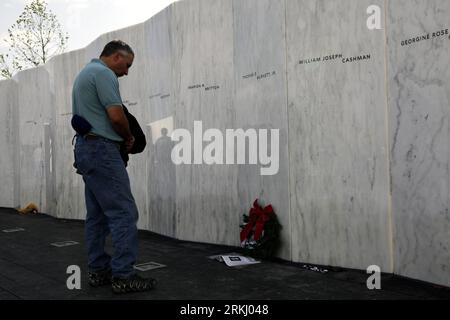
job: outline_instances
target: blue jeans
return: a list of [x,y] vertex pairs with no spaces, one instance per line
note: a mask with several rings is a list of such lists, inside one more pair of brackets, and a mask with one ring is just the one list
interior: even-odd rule
[[[87,213],[85,224],[85,229],[88,257],[88,264],[89,270],[94,272],[107,269],[112,269],[113,276],[124,278],[132,276],[135,272],[133,267],[137,259],[138,243],[138,232],[137,228],[138,212],[131,190],[129,178],[117,145],[110,140],[102,138],[94,140],[85,140],[82,136],[77,136],[75,148],[75,163],[78,170],[77,172],[82,175],[85,186],[85,197]],[[115,253],[112,257],[105,252],[105,240],[110,232]]]

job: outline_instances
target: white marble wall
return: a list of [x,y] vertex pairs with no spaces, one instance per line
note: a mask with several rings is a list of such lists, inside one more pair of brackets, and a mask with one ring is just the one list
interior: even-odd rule
[[173,20],[172,7],[169,7],[145,23],[145,52],[144,59],[147,65],[144,92],[146,104],[145,111],[145,126],[147,133],[147,181],[145,188],[147,195],[148,229],[152,231],[172,237],[176,237],[176,179],[175,175],[176,169],[171,160],[170,155],[173,143],[170,138],[174,128],[175,102],[176,93],[174,89],[175,69],[173,65],[173,31],[172,24]]
[[[235,90],[233,58],[233,24],[232,1],[214,0],[208,1],[195,0],[180,2],[173,6],[174,54],[174,68],[178,71],[175,80],[175,128],[189,130],[193,136],[194,121],[198,120],[202,121],[204,131],[211,128],[219,129],[222,133],[228,128],[233,129],[235,124],[234,94]],[[242,213],[239,211],[237,197],[237,166],[194,164],[192,165],[180,165],[176,167],[176,198],[177,220],[176,231],[178,239],[235,245],[239,244],[239,224]],[[217,89],[205,90],[212,86],[217,86]],[[199,88],[188,89],[199,84]]]
[[85,64],[85,50],[83,49],[57,56],[50,60],[46,67],[48,71],[50,79],[50,91],[53,98],[54,107],[53,111],[54,119],[51,124],[54,140],[52,153],[54,166],[54,200],[55,210],[49,213],[61,218],[84,219],[85,215],[84,186],[81,176],[77,175],[73,166],[74,161],[72,140],[75,133],[71,127],[70,123],[72,115],[72,88],[75,78]]
[[[282,225],[282,247],[278,256],[291,261],[364,269],[375,263],[384,271],[449,286],[449,153],[447,140],[449,131],[449,83],[448,35],[405,46],[400,41],[447,28],[450,6],[446,0],[340,0],[188,0],[176,2],[144,23],[102,35],[85,48],[55,57],[44,67],[18,73],[14,81],[0,81],[0,107],[7,116],[0,118],[0,146],[16,145],[12,153],[0,153],[1,178],[0,206],[13,206],[34,201],[45,211],[62,218],[85,219],[84,184],[73,168],[73,131],[70,126],[72,85],[77,73],[93,58],[97,58],[108,41],[118,38],[128,42],[137,54],[128,76],[120,79],[122,99],[146,132],[148,147],[144,153],[131,156],[128,168],[134,194],[140,213],[139,228],[184,240],[239,246],[239,225],[255,199],[272,204]],[[279,129],[279,170],[274,176],[261,176],[261,165],[174,165],[169,157],[174,144],[168,138],[175,129],[187,129],[192,133],[195,120],[202,121],[203,131],[213,128],[225,133],[225,129]],[[381,30],[369,30],[367,8],[372,5],[380,6]],[[342,59],[359,56],[367,58],[351,62]]]
[[45,158],[46,158],[44,146],[45,142],[44,133],[44,123],[53,123],[52,119],[53,101],[50,88],[49,75],[45,67],[39,67],[18,73],[14,78],[18,83],[18,96],[17,100],[18,116],[18,127],[20,140],[19,159],[20,199],[19,197],[20,206],[23,207],[32,202],[36,204],[41,212],[47,212],[47,184],[52,182],[47,179],[45,174],[46,166]]
[[0,194],[0,206],[5,207],[15,207],[19,206],[18,189],[19,185],[17,159],[19,143],[18,138],[17,118],[18,114],[16,106],[17,106],[17,85],[15,81],[10,80],[0,82],[0,112],[2,116],[0,118],[0,145],[3,151],[0,157],[0,179],[2,187]]
[[[433,38],[433,33],[442,30],[450,29],[450,2],[446,0],[431,0],[427,1],[409,0],[389,1],[388,13],[389,75],[388,79],[390,112],[390,136],[393,208],[395,255],[395,267],[394,272],[405,276],[450,286],[450,194],[450,149],[449,145],[450,129],[450,34]],[[402,41],[429,34],[430,38],[410,45],[402,46]]]
[[[239,165],[237,183],[239,212],[248,214],[249,209],[256,198],[260,199],[262,205],[272,204],[282,226],[280,256],[286,259],[291,260],[291,227],[289,209],[289,182],[288,146],[287,93],[286,70],[285,0],[254,0],[246,1],[234,0],[233,4],[234,48],[234,66],[235,98],[234,107],[235,121],[234,128],[255,129],[280,129],[279,152],[279,169],[277,175],[261,175],[260,165]],[[270,73],[268,77],[261,76]]]
[[[289,138],[292,256],[294,261],[306,261],[311,263],[364,269],[373,264],[379,265],[384,272],[392,272],[391,233],[389,224],[388,171],[385,76],[384,32],[368,30],[366,9],[373,3],[383,8],[383,1],[363,0],[356,1],[352,0],[331,1],[323,0],[286,0],[286,9]],[[370,54],[370,59],[349,63],[343,63],[344,58]],[[343,55],[333,60],[324,60],[329,55]],[[322,58],[317,62],[312,62],[312,58]]]

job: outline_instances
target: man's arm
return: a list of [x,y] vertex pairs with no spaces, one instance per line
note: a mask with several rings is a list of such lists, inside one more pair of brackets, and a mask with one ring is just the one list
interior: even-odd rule
[[107,113],[112,125],[113,129],[125,140],[125,144],[127,148],[127,151],[129,151],[134,143],[134,138],[131,132],[129,127],[129,123],[124,113],[122,106],[112,106],[107,109]]

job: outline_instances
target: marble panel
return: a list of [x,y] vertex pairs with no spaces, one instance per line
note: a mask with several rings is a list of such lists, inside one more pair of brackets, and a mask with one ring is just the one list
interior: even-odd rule
[[[234,47],[234,60],[235,102],[233,111],[235,115],[235,127],[259,132],[263,129],[269,130],[274,129],[279,130],[279,139],[276,145],[270,145],[272,153],[276,149],[279,156],[273,160],[273,175],[261,175],[261,163],[253,164],[248,163],[238,166],[238,179],[237,183],[239,211],[247,214],[254,200],[258,198],[263,205],[272,204],[282,226],[281,237],[281,249],[278,256],[290,260],[291,256],[291,227],[289,209],[289,186],[287,98],[286,67],[285,13],[285,0],[234,0],[233,5]],[[247,145],[246,149],[247,155],[250,149]]]
[[[292,253],[293,261],[362,269],[374,264],[380,266],[383,272],[392,272],[392,233],[390,224],[387,129],[387,112],[385,74],[385,34],[383,30],[370,30],[367,26],[367,7],[377,5],[384,13],[384,1],[362,0],[327,1],[323,0],[286,0],[288,103]],[[384,29],[384,18],[380,26]]]
[[450,62],[449,58],[450,46],[450,2],[443,0],[417,1],[417,0],[388,1],[388,45],[389,69],[388,84],[389,89],[391,161],[395,256],[394,272],[401,275],[443,285],[450,286],[450,197],[449,193],[450,181],[450,149],[449,145],[450,129]]
[[17,83],[13,80],[4,80],[0,82],[0,111],[2,116],[0,118],[0,146],[4,152],[0,152],[0,179],[2,187],[0,194],[0,207],[15,207],[19,206],[18,191],[19,184],[18,167],[17,163],[19,148],[18,114],[17,95]]
[[[191,145],[184,139],[184,144],[191,146],[192,163],[176,165],[176,199],[177,219],[176,230],[177,238],[194,241],[232,245],[239,245],[239,225],[242,213],[237,206],[237,165],[203,164],[202,149],[209,144],[201,142],[202,133],[209,129],[217,129],[223,136],[226,129],[235,129],[234,96],[233,43],[233,24],[232,1],[211,0],[207,2],[195,0],[193,1],[177,2],[173,7],[174,60],[173,64],[176,71],[175,80],[175,114],[174,129],[187,129],[191,139]],[[194,134],[194,121],[199,121],[203,129]],[[224,148],[224,144],[217,140],[217,144]],[[187,155],[190,150],[185,150]]]
[[55,195],[54,199],[56,208],[55,211],[56,216],[60,218],[79,219],[85,219],[86,212],[84,196],[84,183],[80,175],[76,174],[76,170],[73,166],[74,160],[74,146],[72,142],[75,132],[72,128],[70,123],[72,115],[72,89],[74,80],[85,64],[85,50],[81,49],[57,56],[50,60],[45,66],[48,71],[50,78],[50,88],[52,96],[54,100],[54,120],[51,126],[53,135],[52,152],[54,167]]
[[47,165],[44,144],[45,137],[44,130],[45,123],[52,123],[52,117],[53,99],[51,95],[49,76],[47,70],[43,67],[39,67],[20,72],[14,78],[18,83],[18,102],[19,122],[18,126],[20,141],[19,161],[20,173],[20,197],[19,201],[21,206],[25,206],[29,203],[35,203],[41,212],[49,212],[52,205],[47,203],[47,184],[52,183],[51,179],[45,175]]
[[172,237],[176,237],[176,188],[175,165],[171,160],[171,152],[173,144],[170,138],[174,128],[174,117],[175,107],[174,103],[176,94],[174,90],[175,69],[173,65],[173,52],[172,5],[153,17],[145,23],[145,59],[148,64],[145,87],[147,103],[145,108],[146,118],[150,121],[146,124],[148,141],[147,160],[147,204],[149,217],[148,224],[148,230]]

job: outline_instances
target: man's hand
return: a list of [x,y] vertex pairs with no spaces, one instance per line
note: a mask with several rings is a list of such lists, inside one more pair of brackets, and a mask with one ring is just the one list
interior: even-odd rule
[[126,116],[123,110],[122,106],[112,106],[107,109],[107,112],[113,128],[124,140],[127,151],[129,151],[134,143],[135,139],[132,135],[130,130],[128,121]]
[[135,140],[134,136],[131,136],[131,139],[125,141],[125,147],[127,152],[129,153],[131,150],[135,142]]

